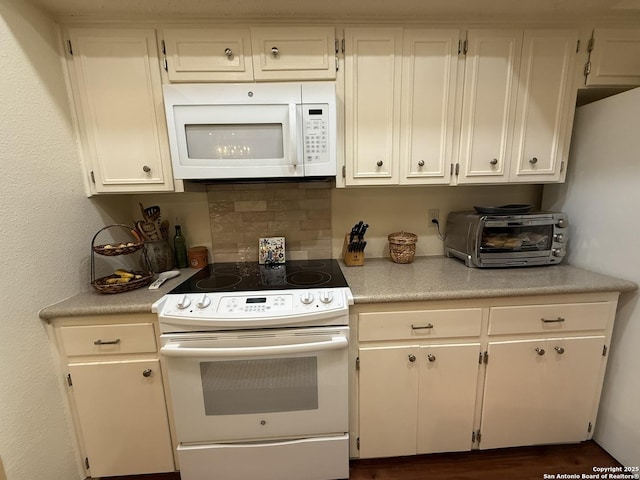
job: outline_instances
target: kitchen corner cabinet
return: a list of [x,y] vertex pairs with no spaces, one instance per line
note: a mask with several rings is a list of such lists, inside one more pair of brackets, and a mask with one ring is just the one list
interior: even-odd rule
[[167,75],[170,82],[204,82],[302,80],[332,80],[336,78],[336,48],[334,27],[314,26],[300,27],[296,26],[258,27],[216,27],[189,26],[178,28],[165,27],[161,32],[161,46],[165,55]]
[[67,55],[73,99],[75,104],[82,147],[92,193],[174,192],[174,186],[165,121],[156,37],[154,29],[100,28],[74,28],[67,30]]
[[171,437],[164,389],[163,374],[157,351],[157,337],[154,326],[155,317],[150,315],[68,318],[53,320],[53,327],[67,381],[69,398],[87,474],[94,477],[170,472],[175,470]]
[[351,430],[358,440],[352,447],[352,457],[367,458],[584,441],[591,438],[596,419],[617,303],[618,293],[599,293],[451,301],[356,305],[354,315],[358,339],[353,386],[356,397],[353,408]]
[[635,86],[640,85],[640,28],[616,27],[618,28],[595,28],[589,43],[589,58],[584,71],[585,85],[589,87],[626,86]]

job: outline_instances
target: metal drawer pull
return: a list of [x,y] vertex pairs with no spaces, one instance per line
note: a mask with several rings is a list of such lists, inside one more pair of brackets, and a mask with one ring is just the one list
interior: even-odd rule
[[428,361],[431,362],[435,362],[436,358],[433,354],[428,354],[427,357]]
[[494,158],[495,159],[492,159],[489,163],[492,165],[497,165],[498,161],[498,160]]
[[225,48],[224,52],[225,56],[229,57],[229,58],[233,56],[233,53],[231,49],[229,48]]
[[564,348],[560,346],[557,346],[553,348],[558,354],[562,354],[566,351],[565,350]]
[[427,329],[431,329],[435,327],[430,323],[429,323],[425,326],[416,326],[412,324],[411,326],[412,330]]
[[94,340],[94,345],[115,345],[119,344],[121,340],[119,339],[114,340],[110,341],[103,341],[99,339],[95,341]]
[[537,354],[541,356],[545,354],[545,350],[540,348],[536,348],[535,351]]
[[416,360],[416,359],[415,355],[411,354],[410,355],[409,353],[408,358],[410,362],[415,362]]
[[272,47],[271,50],[272,55],[275,57],[279,54],[279,49],[276,47]]
[[541,321],[545,323],[560,323],[565,321],[565,318],[561,317],[557,317],[556,319],[549,319],[541,318]]
[[150,369],[145,369],[142,374],[145,377],[150,377],[152,373],[152,370]]

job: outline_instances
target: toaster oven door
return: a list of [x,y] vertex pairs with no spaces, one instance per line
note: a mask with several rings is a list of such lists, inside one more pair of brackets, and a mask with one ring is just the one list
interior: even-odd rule
[[554,236],[554,222],[504,221],[496,222],[486,221],[479,231],[477,242],[478,259],[481,266],[539,265],[560,262],[552,255]]

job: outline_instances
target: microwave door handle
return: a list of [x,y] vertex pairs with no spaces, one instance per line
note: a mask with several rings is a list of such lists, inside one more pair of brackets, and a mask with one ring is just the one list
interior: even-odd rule
[[[298,134],[298,106],[294,103],[289,103],[289,140],[290,138],[289,151],[290,163],[294,168],[294,169],[298,167],[299,162],[298,157],[298,149],[299,137],[302,136]],[[302,143],[304,140],[302,138]]]
[[189,347],[183,347],[178,344],[172,344],[164,346],[160,349],[161,354],[170,357],[235,357],[240,356],[247,357],[271,355],[304,353],[321,351],[342,349],[348,347],[348,339],[343,336],[338,336],[325,341],[297,344],[251,347],[207,348],[199,347],[195,348]]

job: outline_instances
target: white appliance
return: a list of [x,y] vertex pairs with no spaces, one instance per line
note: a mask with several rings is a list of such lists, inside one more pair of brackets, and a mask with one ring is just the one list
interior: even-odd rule
[[[638,259],[640,232],[640,136],[638,132],[638,120],[640,116],[640,89],[636,88],[577,108],[566,183],[561,185],[548,185],[544,187],[543,208],[560,209],[569,215],[571,241],[568,246],[567,262],[580,267],[640,283],[640,263]],[[640,294],[636,291],[621,295],[614,328],[605,380],[593,439],[621,463],[628,467],[637,467],[640,463],[640,411],[637,407],[637,400],[640,395],[640,378],[638,374],[640,335]]]
[[284,264],[268,266],[247,263],[210,265],[166,295],[152,307],[158,315],[161,334],[161,354],[166,360],[177,437],[181,479],[186,480],[328,480],[349,477],[348,363],[349,341],[348,311],[353,298],[336,260],[288,262]]
[[174,177],[178,179],[212,179],[334,177],[336,173],[336,103],[335,82],[305,82],[299,83],[238,84],[182,84],[164,85],[164,99]]

